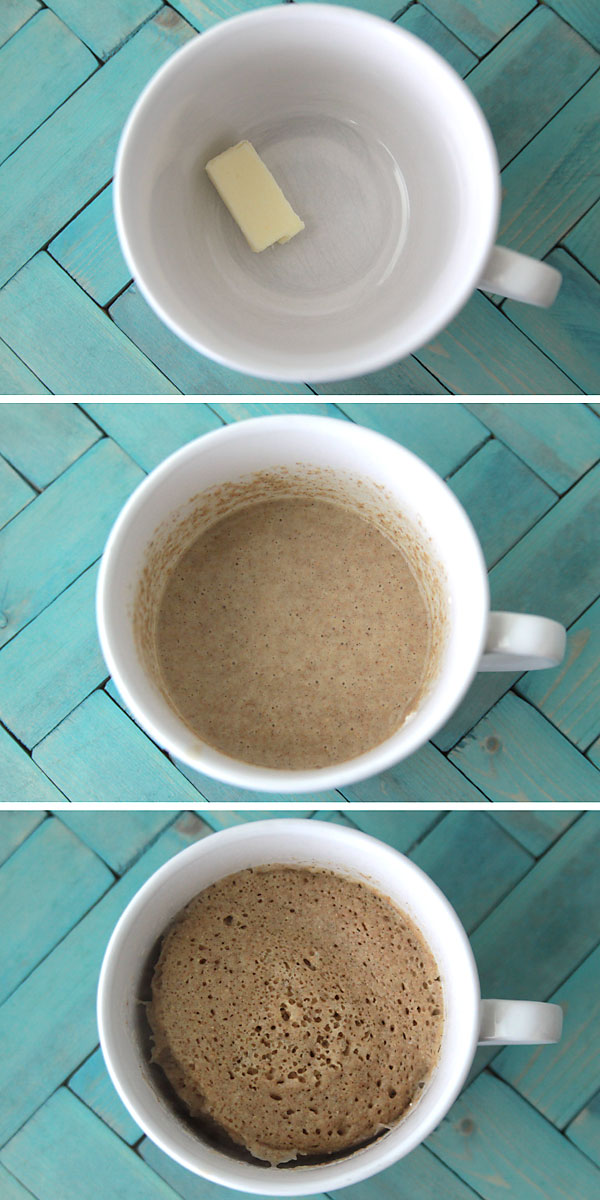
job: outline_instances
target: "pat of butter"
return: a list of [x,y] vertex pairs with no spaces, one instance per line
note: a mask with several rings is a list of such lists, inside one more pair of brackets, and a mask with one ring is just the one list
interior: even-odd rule
[[272,175],[250,142],[244,140],[210,160],[206,165],[206,171],[233,218],[237,223],[253,251],[260,252],[277,242],[286,243],[306,226],[293,210]]

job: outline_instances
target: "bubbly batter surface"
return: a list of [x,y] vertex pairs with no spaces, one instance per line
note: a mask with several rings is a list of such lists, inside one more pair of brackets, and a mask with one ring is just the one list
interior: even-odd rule
[[431,623],[426,600],[404,554],[386,535],[354,511],[332,502],[318,499],[278,498],[253,504],[226,517],[201,534],[182,555],[167,579],[156,625],[156,648],[165,690],[185,722],[208,743],[236,759],[275,768],[314,768],[344,761],[378,745],[399,728],[418,704],[431,652]]
[[443,1019],[442,990],[436,963],[423,937],[406,915],[369,887],[326,870],[273,866],[236,873],[201,892],[180,914],[164,938],[153,980],[148,1016],[154,1043],[153,1056],[194,1118],[208,1118],[256,1156],[275,1165],[303,1155],[323,1156],[358,1146],[398,1121],[418,1096],[438,1058]]

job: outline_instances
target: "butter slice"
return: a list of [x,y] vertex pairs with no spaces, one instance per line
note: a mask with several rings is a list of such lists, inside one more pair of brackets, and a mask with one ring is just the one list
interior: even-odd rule
[[249,141],[244,140],[211,159],[206,165],[206,170],[214,186],[254,252],[259,252],[276,243],[286,243],[306,226],[293,210],[274,178]]

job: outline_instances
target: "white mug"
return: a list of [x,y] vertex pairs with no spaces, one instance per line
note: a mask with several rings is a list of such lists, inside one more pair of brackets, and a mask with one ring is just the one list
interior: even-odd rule
[[[428,741],[446,722],[463,697],[477,670],[523,671],[558,665],[564,656],[566,636],[563,626],[542,616],[490,612],[487,572],[477,536],[464,510],[445,483],[413,453],[384,436],[344,420],[295,414],[251,419],[208,433],[171,455],[141,483],[125,505],[110,534],[99,571],[97,595],[97,619],[100,640],[107,666],[121,695],[134,717],[156,742],[192,768],[230,784],[259,791],[304,793],[338,787],[376,774],[396,764]],[[136,641],[134,616],[138,589],[160,526],[169,529],[194,495],[222,484],[233,483],[267,469],[294,468],[300,463],[318,470],[350,474],[375,488],[384,488],[399,511],[417,528],[421,528],[444,576],[447,633],[435,680],[410,718],[380,745],[346,762],[319,768],[288,770],[256,766],[229,757],[206,744],[182,720],[166,700],[148,668]]]
[[[424,42],[390,21],[335,4],[276,4],[222,22],[184,46],[157,72],[140,96],[124,128],[116,159],[114,195],[116,224],[124,257],[143,295],[161,319],[191,347],[230,367],[272,380],[324,381],[362,375],[411,354],[449,324],[477,287],[534,304],[550,305],[562,280],[556,269],[494,244],[500,208],[499,166],[491,132],[475,99],[458,74]],[[290,243],[253,254],[203,170],[209,159],[244,138],[252,142],[306,226]]]
[[[477,1045],[536,1044],[558,1042],[562,1029],[562,1011],[559,1005],[533,1002],[481,999],[477,969],[466,933],[453,908],[435,883],[408,858],[366,834],[331,823],[290,818],[247,823],[209,836],[173,857],[145,883],[122,914],[109,942],[100,974],[97,1009],[101,1046],[114,1086],[135,1121],[153,1142],[184,1167],[219,1184],[260,1195],[292,1196],[328,1193],[364,1179],[390,1166],[419,1145],[444,1118],[466,1080]],[[429,945],[438,964],[443,989],[444,1023],[439,1060],[420,1099],[399,1123],[377,1141],[338,1160],[284,1170],[238,1160],[213,1147],[171,1110],[157,1089],[149,1067],[147,1041],[139,1026],[139,1000],[157,943],[170,921],[195,895],[218,880],[242,869],[270,864],[322,867],[371,885],[411,917]]]

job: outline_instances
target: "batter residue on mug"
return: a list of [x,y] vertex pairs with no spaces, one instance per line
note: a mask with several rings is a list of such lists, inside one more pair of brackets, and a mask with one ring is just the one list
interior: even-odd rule
[[419,702],[431,653],[431,621],[426,600],[402,550],[373,524],[348,508],[326,500],[288,497],[254,503],[225,517],[199,535],[177,562],[167,578],[156,625],[156,651],[166,691],[185,723],[209,744],[235,759],[274,768],[317,768],[351,759],[382,742],[400,727]]
[[205,889],[181,912],[163,940],[147,1012],[153,1039],[153,1061],[159,1064],[192,1117],[207,1121],[259,1158],[276,1165],[307,1154],[321,1158],[359,1146],[395,1124],[418,1098],[437,1062],[443,1027],[443,996],[437,963],[421,932],[391,901],[366,885],[328,870],[275,865],[240,871]]

